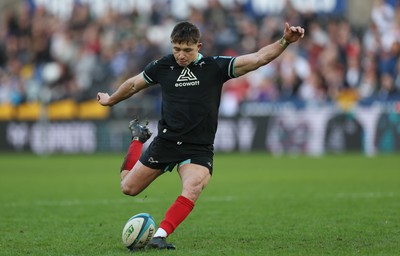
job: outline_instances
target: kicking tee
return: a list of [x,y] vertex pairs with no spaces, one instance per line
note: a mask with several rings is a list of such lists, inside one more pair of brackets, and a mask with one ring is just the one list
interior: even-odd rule
[[197,60],[186,67],[182,67],[177,64],[172,54],[148,64],[143,72],[143,76],[146,82],[151,85],[158,84],[161,86],[162,96],[162,105],[161,118],[158,124],[158,136],[165,139],[175,141],[178,143],[213,144],[217,128],[218,116],[222,87],[225,81],[236,77],[234,73],[234,57],[225,56],[205,57],[204,59],[200,53]]

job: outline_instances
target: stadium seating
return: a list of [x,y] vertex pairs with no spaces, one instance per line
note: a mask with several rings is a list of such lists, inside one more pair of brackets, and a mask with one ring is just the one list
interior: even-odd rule
[[42,110],[42,105],[40,102],[36,101],[32,101],[32,102],[23,103],[16,107],[16,119],[22,121],[32,121],[37,120],[40,118],[43,108]]
[[81,119],[88,119],[92,120],[103,119],[107,118],[109,116],[110,110],[108,107],[104,107],[100,105],[97,101],[98,100],[88,100],[90,101],[86,101],[79,104],[78,118]]
[[46,108],[41,102],[36,101],[23,103],[17,106],[7,103],[0,104],[0,121],[9,121],[13,120],[24,121],[34,121],[39,120],[42,114],[50,120],[54,121],[67,120],[74,120],[78,119],[85,120],[99,120],[108,118],[110,114],[110,110],[108,107],[104,107],[98,104],[97,100],[90,100],[78,103],[72,99],[67,99],[63,100],[57,101],[48,104]]
[[47,108],[47,115],[50,120],[71,120],[75,118],[76,118],[78,109],[77,103],[74,100],[70,99],[66,99],[49,104]]
[[4,104],[0,104],[0,120],[5,121],[11,120],[15,118],[15,109],[13,105],[9,103],[2,103]]

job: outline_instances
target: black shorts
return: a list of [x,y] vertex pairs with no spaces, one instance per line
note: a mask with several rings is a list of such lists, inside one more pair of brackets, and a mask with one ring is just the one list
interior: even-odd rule
[[188,163],[197,164],[208,168],[211,175],[213,168],[213,155],[214,157],[213,149],[213,145],[204,145],[175,142],[161,138],[157,136],[151,143],[145,152],[141,155],[140,160],[141,163],[146,166],[153,169],[160,169],[164,171],[172,171],[176,165],[180,166]]

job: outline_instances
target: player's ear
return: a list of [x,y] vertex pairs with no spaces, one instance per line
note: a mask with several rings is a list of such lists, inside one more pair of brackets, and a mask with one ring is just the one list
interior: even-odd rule
[[201,49],[202,45],[202,43],[198,43],[197,46],[199,51]]

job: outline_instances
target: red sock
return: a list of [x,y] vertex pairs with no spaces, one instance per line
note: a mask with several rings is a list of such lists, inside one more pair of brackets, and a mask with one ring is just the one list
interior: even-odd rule
[[128,170],[130,171],[139,159],[142,151],[143,143],[137,140],[133,140],[130,145],[129,147],[122,166],[120,171],[124,170]]
[[164,219],[160,224],[160,228],[164,229],[167,233],[169,236],[178,226],[190,213],[194,207],[194,203],[190,200],[187,198],[183,196],[179,196],[172,206],[169,208]]

